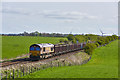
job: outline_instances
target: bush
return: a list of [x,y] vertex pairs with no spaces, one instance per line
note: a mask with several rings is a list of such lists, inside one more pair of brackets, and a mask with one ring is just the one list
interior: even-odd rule
[[65,41],[64,39],[60,39],[59,42],[61,43]]
[[75,38],[71,41],[76,44],[77,42]]
[[87,54],[91,55],[93,51],[97,46],[96,47],[95,43],[87,43],[84,49],[86,53],[89,53]]
[[98,48],[99,47],[99,43],[96,42],[95,44]]
[[101,37],[100,39],[96,41],[99,45],[103,45],[108,44],[111,39],[110,37]]
[[115,41],[118,37],[116,35],[112,35],[112,36]]
[[107,38],[105,38],[105,44],[108,44],[109,43],[109,39]]
[[70,42],[67,40],[65,40],[64,43],[67,44]]
[[70,33],[67,37],[69,41],[71,41],[75,39],[75,37],[71,34]]
[[102,45],[104,43],[100,40],[96,41],[99,45]]
[[[97,37],[98,41],[97,39],[95,43],[87,43],[84,49],[86,53],[89,53],[87,54],[91,55],[94,49],[100,45],[104,45],[109,43],[109,41],[112,41],[118,39],[118,36],[115,35],[104,37]],[[88,40],[88,42],[89,42],[89,41]]]

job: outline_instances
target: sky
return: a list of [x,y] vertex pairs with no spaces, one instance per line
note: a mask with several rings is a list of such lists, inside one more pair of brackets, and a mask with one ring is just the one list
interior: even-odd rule
[[21,33],[25,31],[30,32],[38,31],[38,32],[57,33],[68,33],[72,32],[74,34],[88,33],[101,34],[100,32],[100,28],[104,33],[111,34],[118,34],[118,3],[116,2],[3,2],[2,5],[2,9],[0,12],[1,15],[2,13],[2,33]]

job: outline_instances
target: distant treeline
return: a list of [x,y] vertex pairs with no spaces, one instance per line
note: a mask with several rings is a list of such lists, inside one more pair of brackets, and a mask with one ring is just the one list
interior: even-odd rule
[[[75,35],[69,34],[67,37],[68,40],[62,39],[59,40],[60,43],[69,43],[70,42],[75,43],[79,43],[84,42],[93,43],[99,40],[101,40],[103,42],[107,41],[106,42],[106,44],[109,40],[110,41],[117,39],[120,39],[120,37],[116,36],[118,35],[106,36],[102,36],[91,34],[79,35]],[[110,39],[110,40],[107,39],[111,38]],[[106,41],[104,41],[104,40],[105,40]],[[100,43],[101,43],[102,42],[100,42]]]
[[3,36],[35,36],[48,37],[64,37],[68,36],[68,34],[64,34],[56,33],[41,33],[37,31],[33,32],[30,33],[26,32],[25,32],[17,34],[0,34]]
[[[60,43],[64,43],[62,42],[66,43],[70,42],[75,43],[88,42],[86,41],[93,42],[101,37],[103,36],[101,36],[92,34],[88,34],[82,35],[84,34],[80,35],[81,34],[77,35],[69,34],[67,37],[68,40],[60,39]],[[104,35],[104,37],[105,37],[105,36]]]

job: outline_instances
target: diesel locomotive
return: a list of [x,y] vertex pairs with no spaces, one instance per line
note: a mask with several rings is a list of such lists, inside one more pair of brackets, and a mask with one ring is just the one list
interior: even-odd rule
[[66,53],[71,52],[77,50],[83,49],[85,47],[86,43],[84,42],[85,43],[71,44],[59,44],[53,45],[55,44],[48,43],[34,44],[30,46],[30,53],[29,51],[30,55],[30,58],[33,59],[41,59],[46,58],[57,55]]

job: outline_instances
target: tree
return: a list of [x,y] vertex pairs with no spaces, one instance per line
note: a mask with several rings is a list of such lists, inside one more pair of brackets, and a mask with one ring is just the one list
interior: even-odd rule
[[71,34],[69,34],[67,37],[69,41],[72,41],[76,38]]
[[39,32],[37,31],[34,32],[35,36],[39,36]]
[[24,33],[24,36],[28,36],[29,35],[28,32],[24,31],[23,35]]
[[61,43],[65,41],[64,39],[60,39],[59,42]]
[[116,35],[112,35],[112,37],[116,40],[118,37]]

